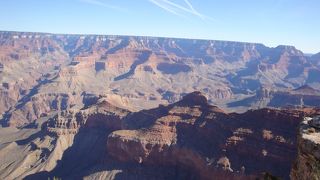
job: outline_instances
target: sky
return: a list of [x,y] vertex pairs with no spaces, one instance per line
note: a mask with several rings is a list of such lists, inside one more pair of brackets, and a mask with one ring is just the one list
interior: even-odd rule
[[278,45],[294,45],[299,49],[306,53],[315,53],[320,52],[320,0],[0,0],[0,30],[39,32],[78,34],[132,35],[145,36],[170,37],[200,39],[222,40],[261,43],[274,48]]

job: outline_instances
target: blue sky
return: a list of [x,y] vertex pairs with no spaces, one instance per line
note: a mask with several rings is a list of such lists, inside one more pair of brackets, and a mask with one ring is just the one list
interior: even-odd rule
[[235,41],[254,42],[263,43],[268,46],[274,47],[280,44],[289,45],[293,45],[307,53],[313,53],[320,52],[320,0],[0,0],[0,30],[28,31],[41,32],[83,34],[103,34],[155,36],[192,38]]

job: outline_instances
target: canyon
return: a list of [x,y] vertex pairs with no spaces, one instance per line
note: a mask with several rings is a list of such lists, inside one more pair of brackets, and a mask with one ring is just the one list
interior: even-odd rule
[[[288,180],[292,165],[295,161],[297,154],[297,129],[303,117],[312,116],[320,113],[320,109],[312,108],[279,110],[275,109],[268,109],[252,110],[242,114],[234,113],[227,113],[215,106],[209,105],[206,97],[199,92],[193,92],[183,97],[181,101],[168,105],[162,105],[154,109],[132,112],[112,105],[102,98],[97,103],[79,111],[66,110],[38,121],[33,126],[16,131],[9,132],[5,143],[1,143],[0,155],[1,159],[1,169],[0,177],[6,179],[22,178],[27,179],[38,179],[58,177],[64,179],[92,179],[101,178],[148,179],[156,177],[160,179],[211,179],[216,176],[220,179],[250,179],[263,178],[266,173]],[[19,156],[12,155],[11,153],[19,154]],[[18,138],[14,142],[11,138]]]
[[1,66],[0,105],[0,112],[3,125],[20,127],[34,121],[41,116],[56,110],[65,110],[69,108],[79,109],[85,106],[86,94],[97,97],[104,96],[117,106],[133,111],[137,111],[156,107],[160,104],[168,104],[178,101],[186,94],[196,91],[200,91],[208,97],[210,103],[230,112],[244,112],[250,109],[257,109],[266,107],[303,106],[310,107],[319,105],[318,101],[311,101],[319,98],[320,78],[319,55],[307,56],[292,46],[279,46],[275,48],[270,48],[260,44],[220,41],[146,37],[89,35],[66,35],[39,33],[7,32],[0,32],[0,62]]
[[306,177],[314,177],[311,171],[305,168],[303,162],[318,164],[318,152],[312,149],[318,146],[306,140],[305,133],[314,134],[317,140],[317,128],[312,132],[305,132],[305,118],[320,115],[320,55],[307,56],[292,46],[267,47],[262,44],[222,41],[128,36],[86,35],[78,35],[1,31],[0,39],[0,179],[45,179],[57,177],[64,179],[251,179],[273,177],[284,179]]

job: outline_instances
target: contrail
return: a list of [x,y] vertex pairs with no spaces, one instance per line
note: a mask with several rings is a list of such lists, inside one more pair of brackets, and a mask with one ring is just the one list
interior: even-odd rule
[[108,8],[111,9],[117,10],[120,11],[124,11],[124,9],[117,6],[110,5],[99,0],[79,0],[82,2],[95,5]]
[[212,20],[211,18],[204,15],[197,11],[190,2],[191,1],[185,0],[184,0],[186,7],[173,2],[169,0],[148,0],[152,3],[165,10],[167,10],[166,11],[179,16],[183,16],[182,14],[183,12],[188,13],[189,13],[202,19],[203,20],[208,19]]
[[169,12],[178,16],[183,16],[176,11],[176,10],[169,6],[164,3],[163,5],[163,2],[165,1],[159,0],[161,1],[157,0],[149,0],[150,2],[163,9],[168,12]]

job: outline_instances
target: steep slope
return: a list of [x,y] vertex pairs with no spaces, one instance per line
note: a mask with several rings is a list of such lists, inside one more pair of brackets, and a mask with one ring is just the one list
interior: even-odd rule
[[[11,128],[4,128],[0,129],[1,134],[0,149],[0,179],[21,179],[29,175],[39,172],[52,172],[62,174],[71,170],[83,169],[84,168],[92,167],[101,162],[101,158],[105,157],[105,150],[104,146],[106,134],[113,130],[121,129],[122,125],[121,119],[128,114],[128,111],[115,107],[103,100],[102,100],[82,111],[75,111],[69,110],[54,114],[52,116],[44,117],[38,123],[20,130],[15,130]],[[76,166],[73,162],[77,162]]]
[[0,115],[20,102],[25,101],[26,97],[36,93],[34,90],[39,86],[46,81],[47,77],[50,76],[49,72],[54,72],[55,68],[62,64],[68,63],[68,55],[64,50],[57,42],[46,35],[30,34],[26,35],[22,34],[19,36],[9,32],[1,32],[0,35]]
[[28,179],[46,179],[50,177],[60,177],[64,179],[96,178],[119,179],[187,179],[210,179],[214,177],[222,179],[254,179],[262,176],[266,172],[287,179],[291,166],[297,154],[296,143],[296,131],[301,119],[305,116],[311,116],[320,113],[319,109],[282,110],[268,109],[255,110],[240,114],[233,113],[229,114],[215,106],[209,105],[206,97],[198,91],[185,96],[181,101],[167,106],[162,105],[157,108],[133,112],[119,108],[109,103],[105,97],[98,98],[95,102],[80,110],[67,110],[51,113],[39,119],[34,123],[21,129],[16,129],[9,127],[0,129],[0,178],[5,179],[23,178]]
[[291,179],[295,180],[320,179],[320,160],[319,151],[320,137],[319,130],[320,126],[319,122],[320,122],[319,115],[312,118],[308,117],[307,116],[301,124],[299,129],[298,140],[298,153],[295,165],[293,167],[291,174]]
[[107,149],[110,155],[121,161],[147,165],[170,165],[185,169],[196,174],[196,177],[203,179],[212,179],[212,177],[219,177],[219,179],[231,178],[252,178],[261,176],[264,171],[288,180],[292,162],[296,155],[296,130],[302,117],[307,113],[316,113],[311,111],[263,109],[254,111],[249,111],[243,114],[227,114],[222,110],[214,106],[209,105],[206,98],[197,91],[184,97],[181,101],[168,106],[162,106],[158,108],[146,111],[136,113],[126,119],[129,130],[121,130],[111,133],[108,137]]
[[311,87],[308,85],[304,85],[295,89],[273,89],[269,87],[263,87],[257,91],[256,95],[248,97],[239,101],[228,103],[229,108],[243,106],[247,108],[257,109],[262,108],[267,106],[272,107],[310,107],[320,107],[320,91]]
[[315,65],[319,67],[320,65],[320,53],[318,53],[316,54],[311,56],[311,60],[314,64]]
[[[137,111],[156,107],[160,104],[168,104],[180,100],[185,94],[195,91],[202,91],[208,98],[210,103],[218,106],[227,111],[234,111],[243,112],[252,108],[271,106],[277,107],[285,105],[281,103],[267,103],[271,101],[268,97],[263,102],[246,104],[247,97],[259,102],[260,89],[267,88],[275,92],[285,92],[307,84],[316,89],[320,88],[319,67],[300,51],[291,46],[279,46],[275,48],[270,48],[260,44],[221,41],[147,37],[90,35],[66,35],[39,33],[7,32],[0,32],[0,117],[3,125],[21,127],[30,123],[41,117],[56,111],[71,109],[78,110],[86,106],[86,93],[96,97],[103,96],[107,98],[118,106],[133,111]],[[292,105],[301,105],[300,101],[293,100]],[[317,98],[318,94],[311,96]]]

